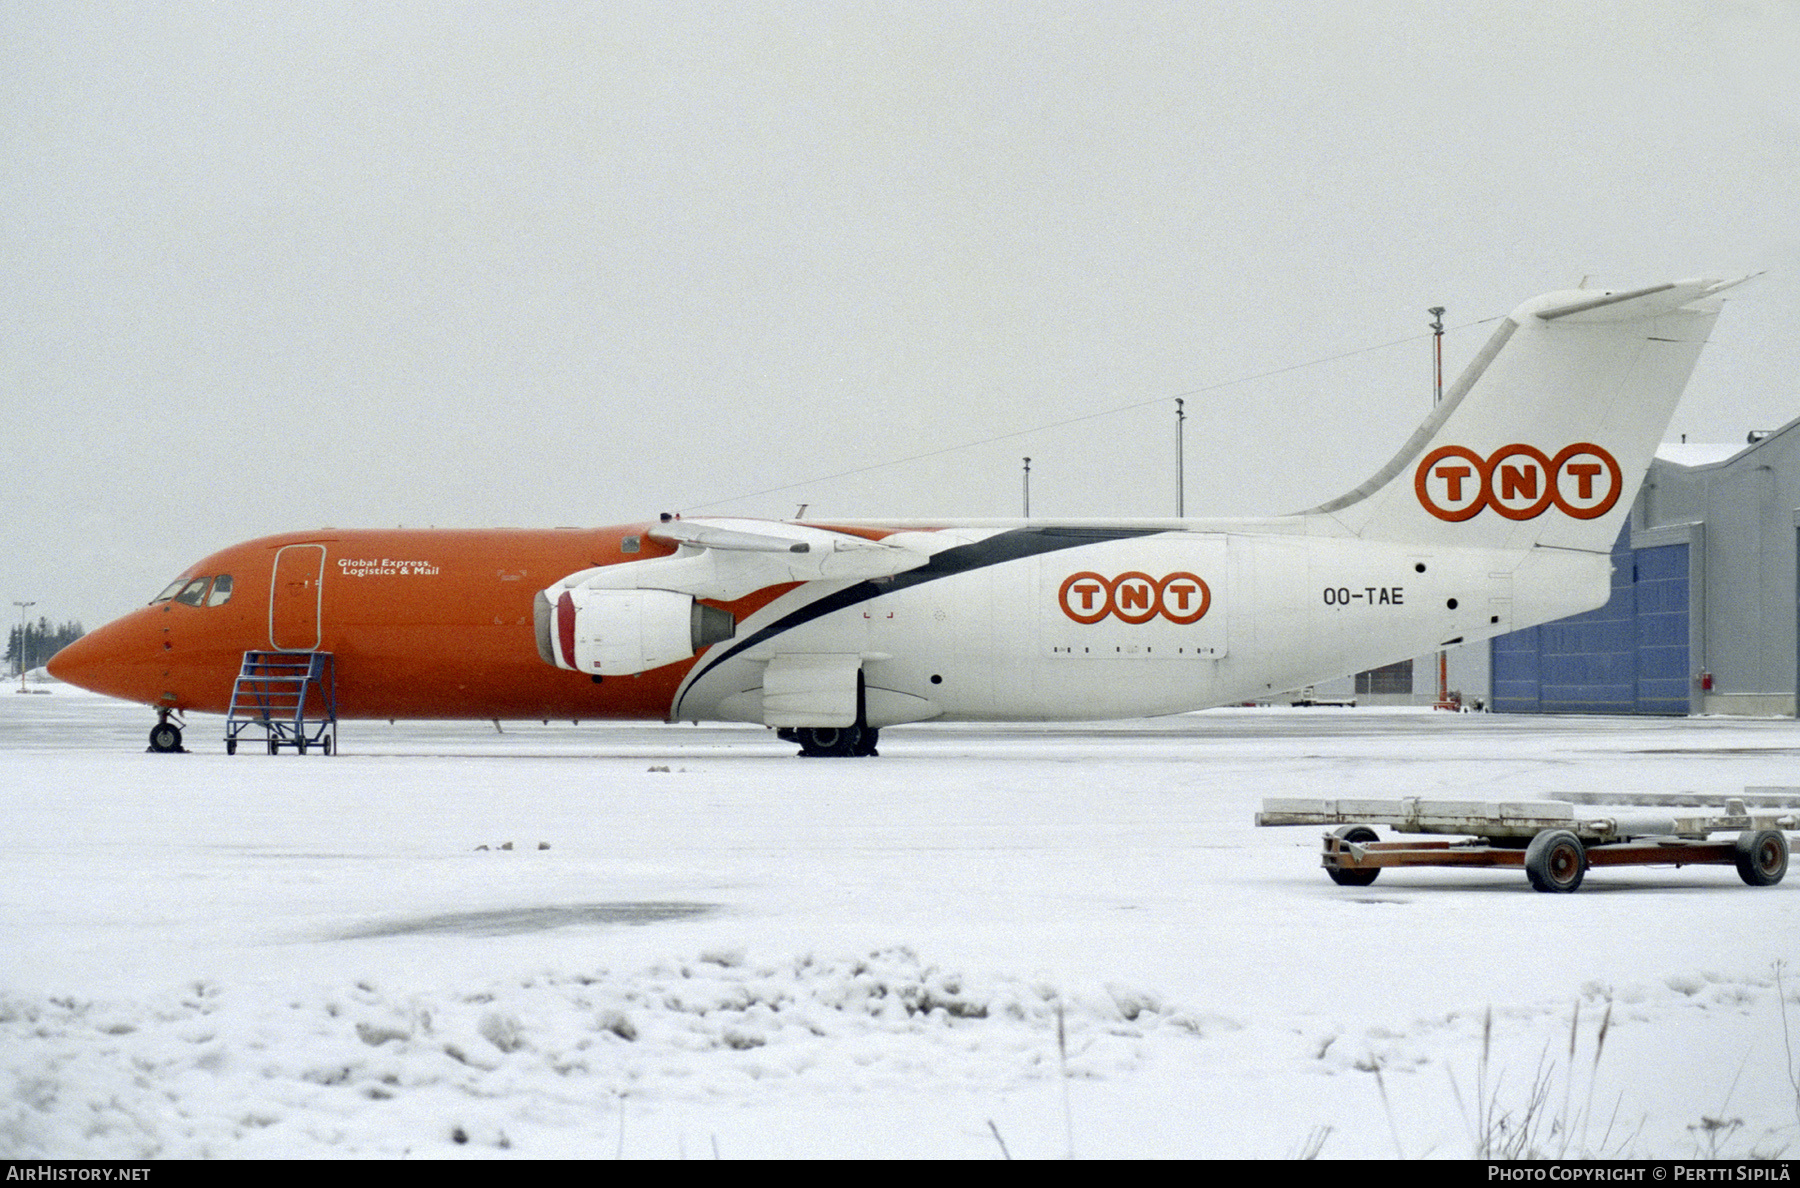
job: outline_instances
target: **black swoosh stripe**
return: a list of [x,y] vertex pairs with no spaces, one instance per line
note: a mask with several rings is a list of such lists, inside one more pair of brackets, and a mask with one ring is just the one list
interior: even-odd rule
[[679,704],[709,671],[742,651],[826,615],[896,591],[1002,563],[1091,544],[1161,534],[1169,530],[1159,528],[1049,527],[1010,530],[977,542],[951,547],[933,555],[925,565],[887,578],[862,581],[800,607],[749,636],[736,641],[690,676],[672,711],[671,719],[680,719]]

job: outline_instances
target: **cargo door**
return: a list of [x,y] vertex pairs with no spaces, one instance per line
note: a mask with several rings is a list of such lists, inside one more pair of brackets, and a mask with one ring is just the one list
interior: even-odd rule
[[321,641],[322,580],[325,555],[325,546],[317,544],[287,545],[278,551],[273,568],[270,603],[270,646],[279,651],[311,651],[319,648]]

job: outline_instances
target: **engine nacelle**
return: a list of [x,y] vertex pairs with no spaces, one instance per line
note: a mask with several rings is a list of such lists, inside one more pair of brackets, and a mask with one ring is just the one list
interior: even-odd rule
[[733,637],[736,622],[727,611],[700,603],[690,595],[658,589],[591,589],[579,587],[563,591],[554,603],[540,591],[533,610],[541,658],[557,667],[599,675],[630,675],[687,659],[707,646]]

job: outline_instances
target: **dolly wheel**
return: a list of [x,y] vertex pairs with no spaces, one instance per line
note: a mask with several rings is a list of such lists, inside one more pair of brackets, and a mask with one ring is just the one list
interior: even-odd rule
[[[1381,868],[1347,869],[1329,865],[1326,869],[1329,877],[1336,885],[1361,887],[1371,885],[1378,877]],[[1366,826],[1346,825],[1333,831],[1333,836],[1344,843],[1360,845],[1378,841],[1379,837],[1375,830]]]
[[1735,842],[1735,859],[1738,872],[1745,883],[1752,886],[1773,886],[1781,881],[1787,869],[1789,848],[1784,834],[1779,829],[1741,832]]
[[1580,887],[1587,866],[1585,848],[1577,835],[1569,830],[1549,829],[1535,835],[1526,850],[1525,869],[1532,887],[1540,892],[1559,893],[1572,893]]

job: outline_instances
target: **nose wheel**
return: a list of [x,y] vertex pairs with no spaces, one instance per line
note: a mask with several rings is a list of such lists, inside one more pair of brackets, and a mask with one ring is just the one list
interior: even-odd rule
[[170,710],[159,710],[159,720],[149,733],[149,751],[155,753],[180,753],[185,751],[182,745],[182,730],[178,725],[170,720]]

